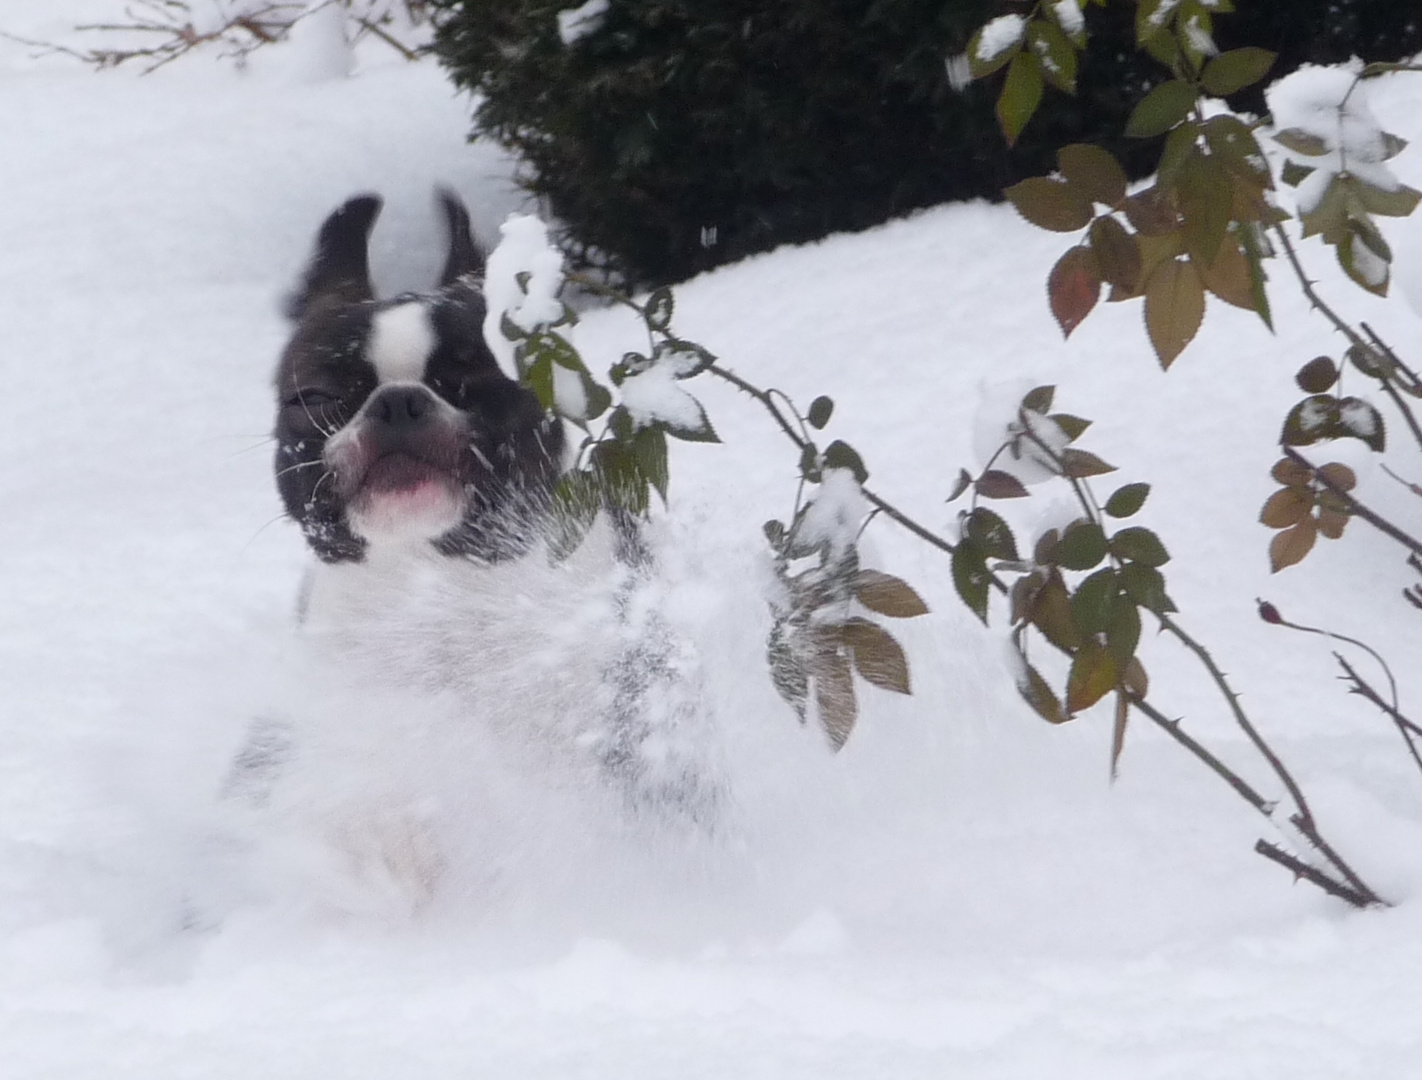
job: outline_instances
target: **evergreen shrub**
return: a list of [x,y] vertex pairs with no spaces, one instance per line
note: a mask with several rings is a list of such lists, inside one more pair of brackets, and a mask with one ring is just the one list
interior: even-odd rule
[[[973,31],[994,15],[1032,5],[998,0],[612,0],[575,30],[566,30],[574,0],[434,0],[437,53],[457,84],[476,93],[474,137],[495,139],[517,153],[524,165],[523,183],[566,225],[569,250],[586,263],[607,266],[638,285],[663,284],[773,246],[870,226],[915,208],[955,199],[998,198],[1004,186],[1053,168],[1055,147],[1075,141],[1108,147],[1137,176],[1159,158],[1159,145],[1119,135],[1131,108],[1163,72],[1135,48],[1133,4],[1118,0],[1086,9],[1092,37],[1077,74],[1075,97],[1051,92],[1015,146],[1007,146],[996,122],[992,81],[955,90],[944,59],[962,51]],[[1422,51],[1422,17],[1416,4],[1385,0],[1237,0],[1238,15],[1220,22],[1221,45],[1256,44],[1281,52],[1276,76],[1304,61],[1332,62],[1356,52],[1367,59],[1394,59]]]

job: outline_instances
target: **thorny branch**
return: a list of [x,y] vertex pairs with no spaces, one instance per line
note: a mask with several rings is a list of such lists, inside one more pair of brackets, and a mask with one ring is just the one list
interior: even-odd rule
[[1363,504],[1336,483],[1295,449],[1289,446],[1283,446],[1282,451],[1286,457],[1310,471],[1313,478],[1334,495],[1345,505],[1349,513],[1358,516],[1417,555],[1422,556],[1422,543]]

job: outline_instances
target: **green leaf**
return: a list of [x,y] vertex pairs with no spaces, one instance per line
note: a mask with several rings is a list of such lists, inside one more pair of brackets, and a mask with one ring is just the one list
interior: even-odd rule
[[1066,569],[1082,571],[1095,567],[1107,554],[1106,539],[1100,526],[1094,522],[1079,520],[1068,525],[1063,534],[1057,555],[1058,563]]
[[674,300],[671,288],[663,287],[654,291],[648,299],[644,308],[645,321],[650,329],[664,333],[670,325],[674,309]]
[[1038,227],[1058,232],[1074,232],[1084,228],[1092,221],[1092,203],[1083,193],[1067,182],[1044,177],[1032,177],[1006,188],[1004,194],[1021,216]]
[[1215,97],[1226,97],[1258,82],[1267,74],[1277,57],[1276,53],[1261,48],[1247,47],[1225,52],[1207,62],[1200,77],[1205,90]]
[[1178,0],[1139,0],[1136,17],[1136,40],[1138,46],[1143,46],[1162,35],[1171,24],[1172,18],[1178,6]]
[[1357,194],[1365,210],[1370,213],[1396,217],[1407,217],[1416,209],[1422,199],[1422,192],[1405,185],[1399,185],[1395,190],[1385,190],[1359,180],[1356,185]]
[[1386,431],[1383,417],[1372,404],[1362,399],[1350,396],[1342,398],[1338,403],[1338,428],[1340,434],[1360,439],[1374,451],[1380,453],[1386,449]]
[[1294,406],[1287,415],[1281,432],[1280,443],[1286,446],[1309,446],[1323,439],[1336,438],[1339,433],[1339,403],[1337,398],[1326,394],[1316,394],[1305,399]]
[[1110,652],[1092,639],[1083,643],[1074,657],[1068,677],[1066,707],[1072,713],[1080,712],[1096,703],[1116,686],[1118,681],[1117,664]]
[[1104,509],[1107,514],[1116,518],[1126,518],[1132,516],[1140,510],[1150,492],[1150,485],[1146,483],[1132,483],[1117,489],[1109,498]]
[[686,426],[664,422],[666,431],[675,438],[684,441],[710,443],[717,443],[721,441],[711,424],[700,402],[692,398],[697,410],[699,421],[696,426]]
[[982,40],[986,26],[973,33],[966,50],[971,77],[975,80],[984,78],[1010,63],[1021,51],[1023,43],[1022,37],[986,60],[980,58]]
[[1196,91],[1190,84],[1177,78],[1156,86],[1137,104],[1126,125],[1125,134],[1130,137],[1149,138],[1163,134],[1187,118],[1196,101]]
[[665,506],[669,480],[666,434],[657,427],[648,427],[639,430],[634,437],[632,445],[635,459],[639,468],[648,481],[657,491]]
[[1192,260],[1199,266],[1208,267],[1213,263],[1234,215],[1233,189],[1228,174],[1217,156],[1205,156],[1197,150],[1186,159],[1180,171],[1177,183],[1179,207],[1184,218],[1183,240]]
[[1055,23],[1039,19],[1030,22],[1027,33],[1027,44],[1038,60],[1042,77],[1055,88],[1069,94],[1074,94],[1076,89],[1077,63],[1076,50],[1069,39]]
[[855,668],[864,680],[879,688],[906,695],[911,694],[909,664],[902,648],[892,635],[874,623],[858,617],[851,617],[843,627],[843,640],[852,652]]
[[1323,156],[1329,152],[1329,147],[1326,141],[1317,135],[1300,128],[1289,128],[1274,133],[1273,139],[1292,152],[1309,157]]
[[1156,568],[1139,562],[1129,562],[1120,569],[1120,579],[1125,592],[1134,602],[1158,615],[1178,610],[1166,593],[1164,578]]
[[1034,388],[1023,397],[1020,404],[1021,408],[1025,410],[1045,415],[1051,409],[1054,399],[1055,385],[1042,385]]
[[1069,337],[1072,332],[1086,317],[1098,301],[1103,280],[1093,250],[1087,247],[1077,246],[1067,250],[1054,266],[1049,275],[1047,284],[1050,308],[1065,337]]
[[583,470],[570,470],[561,477],[552,494],[552,506],[557,527],[550,541],[554,560],[561,560],[577,549],[597,516],[602,504],[601,488],[596,476]]
[[865,607],[879,614],[894,618],[911,618],[927,614],[929,609],[915,590],[900,578],[878,571],[865,569],[855,575],[853,586],[856,599]]
[[1253,226],[1243,226],[1237,232],[1247,263],[1253,307],[1270,331],[1273,331],[1272,317],[1265,284],[1268,278],[1263,267],[1264,249],[1257,228]]
[[1061,148],[1057,154],[1058,168],[1069,184],[1091,201],[1115,208],[1120,205],[1126,196],[1127,180],[1125,172],[1111,153],[1093,144],[1071,144]]
[[988,622],[987,618],[990,578],[986,563],[986,554],[979,545],[965,539],[956,546],[951,557],[951,568],[955,587],[961,599],[986,626]]
[[534,358],[525,371],[524,382],[534,393],[544,410],[552,410],[555,406],[552,357],[547,354],[543,354]]
[[1107,646],[1119,670],[1124,671],[1136,650],[1141,632],[1141,620],[1135,603],[1127,594],[1119,593],[1112,598],[1109,622],[1106,628]]
[[1015,144],[1017,138],[1036,110],[1041,100],[1044,85],[1041,68],[1037,56],[1023,50],[1012,58],[996,108],[999,124],[1009,146]]
[[1110,538],[1110,550],[1118,559],[1141,564],[1148,567],[1157,568],[1168,562],[1170,557],[1164,546],[1154,532],[1143,527],[1135,526],[1122,529]]
[[1281,171],[1281,182],[1290,187],[1296,187],[1305,179],[1316,171],[1315,167],[1302,165],[1288,158],[1283,164]]
[[1069,414],[1051,414],[1048,418],[1060,428],[1066,435],[1069,442],[1078,439],[1091,425],[1092,421]]
[[1167,369],[1198,331],[1203,319],[1205,307],[1204,288],[1196,271],[1190,263],[1177,259],[1166,259],[1155,268],[1146,285],[1144,316],[1149,336],[1162,367]]
[[1108,567],[1097,571],[1086,578],[1071,597],[1071,609],[1075,622],[1087,634],[1104,633],[1110,624],[1113,601],[1120,589],[1117,573],[1114,569]]
[[807,422],[817,430],[822,430],[828,423],[833,413],[834,403],[832,399],[827,396],[819,396],[811,403],[807,415]]
[[983,550],[988,557],[1008,561],[1017,561],[1018,554],[1014,538],[1010,528],[1001,516],[984,507],[978,507],[968,514],[964,526],[964,535]]
[[822,458],[824,469],[838,468],[847,469],[852,472],[858,482],[862,484],[867,481],[869,475],[860,455],[849,444],[837,439],[827,447]]

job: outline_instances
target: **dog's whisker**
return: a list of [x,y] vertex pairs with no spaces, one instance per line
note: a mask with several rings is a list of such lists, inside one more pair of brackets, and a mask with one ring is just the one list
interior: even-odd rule
[[277,471],[274,476],[278,479],[288,474],[301,469],[309,468],[324,467],[325,463],[320,460],[314,460],[306,462],[299,462]]

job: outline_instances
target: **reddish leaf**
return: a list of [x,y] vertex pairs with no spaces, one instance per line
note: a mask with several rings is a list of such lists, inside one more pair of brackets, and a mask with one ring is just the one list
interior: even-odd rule
[[1102,282],[1096,259],[1088,248],[1078,246],[1068,250],[1055,265],[1048,278],[1048,290],[1051,309],[1067,338],[1090,312],[1098,301]]
[[992,499],[1004,499],[1025,497],[1029,494],[1022,482],[1010,474],[1000,470],[987,470],[976,482],[975,489],[980,496]]

